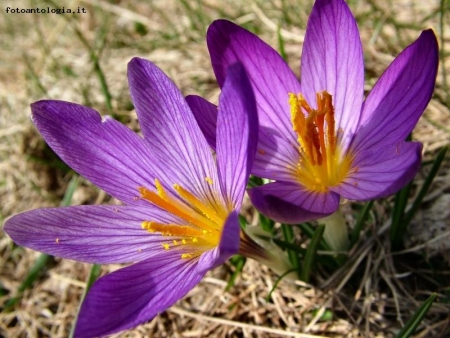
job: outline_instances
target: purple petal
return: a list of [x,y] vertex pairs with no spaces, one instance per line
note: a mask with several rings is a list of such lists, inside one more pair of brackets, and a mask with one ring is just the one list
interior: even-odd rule
[[151,206],[146,207],[110,206],[80,206],[40,209],[33,210],[16,215],[6,221],[4,231],[17,243],[32,249],[60,257],[91,263],[124,263],[142,260],[153,256],[163,251],[163,237],[158,234],[152,234],[141,228],[141,222],[151,220],[168,223],[177,222],[176,218],[166,212]]
[[189,292],[204,276],[196,271],[196,261],[183,259],[173,253],[167,252],[167,254],[143,261],[114,272],[99,279],[92,287],[82,305],[75,332],[75,337],[95,337],[107,335],[131,328],[150,320],[165,310]]
[[162,172],[166,172],[168,182],[163,182],[169,187],[174,184],[179,184],[204,200],[211,200],[212,192],[220,191],[217,175],[217,169],[210,149],[190,109],[180,91],[175,85],[159,68],[149,61],[143,59],[135,58],[129,63],[128,74],[131,94],[145,139],[150,146],[155,162]]
[[336,211],[339,205],[339,195],[333,192],[328,192],[324,193],[309,191],[297,184],[281,182],[274,182],[259,187],[253,188],[248,191],[251,200],[256,209],[266,216],[280,223],[294,224],[312,220],[327,216]]
[[[212,23],[207,32],[207,41],[213,67],[218,83],[222,87],[225,81],[226,69],[231,65],[237,62],[243,63],[252,86],[258,107],[259,121],[262,127],[275,128],[274,132],[290,140],[295,144],[296,138],[290,122],[290,108],[288,102],[288,93],[300,93],[300,85],[294,74],[286,63],[276,51],[252,33],[226,20],[217,20]],[[264,147],[265,139],[260,139],[259,147]]]
[[402,142],[394,146],[388,147],[378,147],[362,153],[355,158],[354,165],[358,170],[353,173],[342,183],[337,187],[331,189],[347,199],[360,200],[367,200],[384,197],[388,196],[396,192],[413,179],[420,167],[422,144],[413,142]]
[[436,38],[432,30],[423,31],[417,40],[403,51],[392,63],[384,73],[366,99],[356,137],[353,144],[356,152],[375,146],[379,148],[392,145],[404,140],[414,127],[430,100],[434,89],[438,65],[438,47]]
[[62,160],[79,173],[114,197],[128,204],[141,203],[134,198],[139,195],[138,186],[153,186],[154,170],[153,161],[149,154],[148,147],[142,139],[127,127],[107,116],[102,118],[95,110],[75,104],[61,101],[39,101],[31,105],[33,121],[41,134],[52,149],[60,156]]
[[193,113],[196,120],[202,132],[211,148],[216,149],[216,137],[217,119],[218,111],[217,106],[213,104],[199,96],[193,95],[188,95],[185,99]]
[[[256,155],[252,171],[252,174],[260,177],[288,182],[297,182],[296,175],[294,170],[301,159],[298,150],[298,145],[290,143],[289,141],[282,137],[277,136],[268,129],[261,127],[259,130],[259,139],[265,139],[265,147],[257,149]],[[258,148],[261,144],[261,141],[258,145]]]
[[[295,181],[295,175],[288,168],[294,168],[300,159],[297,144],[293,144],[283,137],[276,136],[276,132],[273,128],[261,127],[258,132],[265,139],[263,148],[257,149],[252,171],[254,175],[275,180],[291,182]],[[201,128],[211,147],[215,149],[216,147],[217,107],[204,99],[198,96],[191,95],[186,98]],[[261,142],[259,142],[258,146],[261,146]]]
[[344,131],[342,145],[345,149],[357,127],[363,100],[364,78],[363,51],[356,22],[345,1],[341,0],[317,0],[310,15],[307,27],[301,62],[301,81],[304,95],[311,106],[316,107],[316,93],[325,90],[332,95],[335,110],[336,130],[341,127]]
[[256,104],[252,90],[244,69],[241,64],[236,64],[229,67],[227,74],[227,78],[222,89],[221,95],[219,99],[219,108],[217,124],[217,164],[222,191],[225,195],[227,199],[226,203],[234,209],[240,209],[255,155],[256,147],[258,140],[258,118],[256,110]]
[[201,255],[197,269],[198,273],[204,273],[222,264],[233,255],[237,254],[239,250],[240,238],[240,225],[237,211],[231,212],[223,226],[221,237],[218,247],[206,252]]

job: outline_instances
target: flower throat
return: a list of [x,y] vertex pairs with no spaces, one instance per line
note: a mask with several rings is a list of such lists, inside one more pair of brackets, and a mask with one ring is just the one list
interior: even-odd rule
[[289,93],[289,99],[292,127],[297,136],[298,150],[301,156],[295,172],[297,178],[308,190],[324,192],[330,187],[337,185],[346,177],[350,170],[352,162],[350,154],[341,154],[341,150],[338,144],[338,134],[335,128],[335,117],[334,108],[332,102],[332,97],[327,91],[323,91],[316,94],[317,105],[317,109],[312,109],[305,99],[302,94],[297,94]]
[[[142,221],[142,228],[152,233],[157,232],[170,240],[161,244],[166,251],[176,246],[182,250],[181,258],[192,258],[201,255],[201,253],[211,249],[217,246],[219,242],[223,226],[229,212],[226,208],[218,203],[211,203],[203,201],[176,183],[173,187],[178,194],[178,198],[165,190],[157,178],[155,181],[156,191],[151,191],[143,187],[138,187],[142,198],[178,217],[182,223],[178,224],[167,224],[154,221]],[[207,182],[212,182],[210,178],[206,178]]]

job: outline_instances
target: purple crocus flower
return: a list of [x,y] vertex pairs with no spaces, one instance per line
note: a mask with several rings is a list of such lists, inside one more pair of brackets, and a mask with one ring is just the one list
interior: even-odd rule
[[140,136],[110,117],[102,117],[90,108],[62,101],[40,101],[32,104],[32,119],[45,140],[64,161],[79,173],[125,204],[121,206],[108,205],[63,207],[33,210],[16,215],[7,221],[4,230],[18,244],[61,257],[92,263],[136,263],[100,278],[92,287],[82,305],[75,333],[77,337],[101,336],[128,329],[151,319],[181,298],[199,282],[207,271],[217,266],[236,253],[252,256],[256,249],[245,234],[241,233],[238,216],[256,149],[258,125],[254,95],[242,65],[230,65],[219,102],[216,157],[212,152],[182,94],[172,81],[157,67],[149,61],[136,58],[129,63],[128,74],[131,92],[144,137]]
[[[432,30],[423,31],[419,38],[402,52],[391,64],[364,101],[364,70],[362,46],[355,20],[344,0],[316,0],[308,22],[301,61],[301,83],[278,53],[252,33],[228,21],[217,20],[208,29],[207,40],[214,71],[220,86],[224,85],[226,68],[237,60],[244,65],[255,93],[260,123],[258,147],[252,174],[276,181],[248,191],[254,206],[271,219],[286,223],[296,223],[328,215],[336,211],[342,198],[354,200],[368,200],[386,196],[396,192],[417,174],[421,159],[421,143],[403,141],[414,127],[432,96],[438,67],[438,48],[435,35]],[[211,146],[215,144],[214,126],[217,113],[213,105],[199,97],[194,96],[186,98]]]

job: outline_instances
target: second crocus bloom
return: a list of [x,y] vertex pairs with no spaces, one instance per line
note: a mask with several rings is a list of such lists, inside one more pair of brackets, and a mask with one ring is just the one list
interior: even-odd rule
[[[387,196],[397,191],[417,174],[421,159],[421,144],[404,140],[413,129],[432,96],[438,67],[438,48],[436,38],[432,30],[426,30],[394,60],[364,100],[364,70],[362,46],[356,22],[344,0],[317,0],[308,22],[301,61],[301,83],[278,53],[252,33],[228,21],[216,20],[209,28],[207,40],[214,71],[220,86],[224,85],[226,68],[237,60],[245,66],[255,93],[260,123],[258,147],[252,174],[275,181],[263,186],[251,189],[249,193],[254,206],[268,217],[283,223],[297,223],[329,215],[337,210],[341,199],[366,200]],[[187,98],[210,145],[215,146],[214,122],[217,115],[215,107],[201,98],[192,96]]]

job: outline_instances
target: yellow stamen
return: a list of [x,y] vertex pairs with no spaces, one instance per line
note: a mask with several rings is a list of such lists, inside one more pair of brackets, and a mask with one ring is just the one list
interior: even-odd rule
[[201,201],[196,197],[192,194],[177,184],[175,183],[174,188],[181,197],[198,210],[208,219],[216,223],[222,220],[225,213],[223,209],[219,211],[220,216],[217,211],[210,206]]
[[173,224],[164,224],[152,221],[144,221],[142,225],[143,229],[145,223],[145,229],[151,232],[158,232],[165,236],[198,236],[202,235],[202,231],[194,228],[190,226],[179,225]]
[[184,220],[193,224],[199,225],[201,222],[201,228],[207,228],[211,229],[215,228],[215,224],[208,219],[196,213],[193,213],[191,208],[184,205],[175,199],[170,197],[161,185],[158,180],[155,180],[156,185],[158,193],[150,191],[144,187],[138,187],[142,197],[143,198],[162,208],[166,210],[172,214],[177,216]]
[[332,102],[332,97],[326,90],[316,94],[317,105],[317,109],[313,109],[306,101],[302,94],[295,95],[289,92],[289,100],[292,126],[297,136],[298,148],[301,158],[296,171],[297,179],[307,188],[313,191],[325,191],[331,186],[339,184],[348,174],[350,170],[352,162],[352,155],[347,153],[342,155],[337,143],[337,133],[335,129],[335,114]]
[[[152,233],[159,233],[163,236],[170,237],[178,237],[167,243],[161,243],[164,249],[169,250],[171,245],[178,249],[184,248],[183,251],[187,250],[192,252],[182,253],[180,258],[191,258],[198,257],[201,253],[214,247],[219,243],[222,228],[229,211],[227,206],[217,203],[213,197],[213,202],[202,200],[176,183],[173,187],[179,196],[173,195],[170,190],[166,190],[159,180],[155,179],[155,191],[151,191],[144,187],[138,187],[142,198],[176,216],[180,219],[180,223],[162,223],[154,221],[143,221],[141,224],[142,228]],[[205,180],[212,185],[212,180],[206,176]]]

